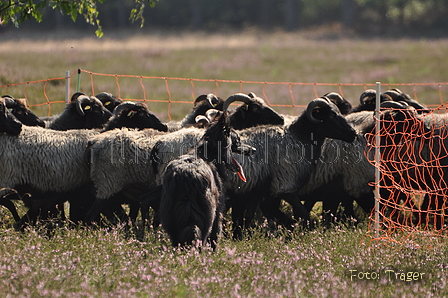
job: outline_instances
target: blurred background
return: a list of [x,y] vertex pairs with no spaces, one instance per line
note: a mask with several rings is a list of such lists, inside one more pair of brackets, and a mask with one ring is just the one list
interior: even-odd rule
[[[129,20],[130,12],[135,6],[135,0],[107,0],[98,6],[99,16],[104,36],[98,39],[95,34],[96,27],[88,24],[80,14],[74,23],[71,17],[49,7],[43,9],[42,23],[29,19],[16,28],[11,24],[0,26],[0,93],[26,98],[32,109],[40,115],[48,115],[60,112],[65,106],[65,73],[70,70],[70,92],[77,90],[93,95],[106,90],[126,100],[143,101],[163,120],[180,119],[189,111],[195,98],[201,94],[213,93],[225,98],[236,92],[253,92],[264,98],[280,112],[296,115],[314,98],[332,91],[339,92],[354,105],[358,103],[360,94],[367,88],[372,88],[378,80],[385,88],[399,88],[424,104],[435,107],[448,101],[448,69],[445,62],[448,52],[448,0],[234,0],[216,1],[194,0],[158,0],[153,7],[144,7],[144,27]],[[78,75],[77,69],[84,70]]]
[[[255,27],[267,30],[280,30],[293,31],[325,26],[343,30],[347,33],[359,35],[374,34],[385,36],[416,36],[435,37],[446,36],[448,32],[448,0],[267,0],[234,0],[218,1],[196,0],[159,0],[153,8],[146,7],[144,11],[145,24],[142,31],[150,31],[155,28],[174,29],[187,29],[215,31],[219,30],[244,29]],[[137,28],[141,24],[134,24],[129,21],[129,13],[135,5],[135,0],[108,0],[98,6],[101,24],[107,35],[107,30]],[[43,21],[37,25],[35,21],[27,21],[21,25],[21,29],[46,30],[59,30],[74,29],[81,30],[92,29],[80,16],[75,24],[69,16],[65,16],[55,10],[48,7],[43,12]],[[12,30],[13,25],[2,27],[2,30]]]

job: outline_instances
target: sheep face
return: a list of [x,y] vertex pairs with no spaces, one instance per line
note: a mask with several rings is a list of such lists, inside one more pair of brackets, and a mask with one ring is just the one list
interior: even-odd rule
[[16,99],[7,95],[1,97],[5,100],[6,106],[15,117],[23,124],[30,126],[38,126],[45,127],[45,123],[36,115],[29,109],[27,108],[25,99]]
[[122,100],[118,98],[112,94],[108,92],[104,92],[97,94],[95,97],[99,99],[105,108],[109,110],[111,112],[119,105],[122,103]]
[[112,129],[125,127],[132,128],[136,128],[140,130],[146,128],[152,128],[161,131],[165,132],[168,130],[167,126],[160,121],[156,116],[147,109],[146,105],[142,104],[138,104],[130,102],[125,102],[116,107],[114,111],[114,115],[110,119],[106,125],[104,131],[112,130]]
[[233,128],[239,130],[259,125],[284,125],[284,118],[266,104],[261,98],[252,98],[248,104],[244,104],[238,107],[235,111],[230,117],[230,123]]
[[232,172],[237,173],[241,180],[246,181],[242,167],[232,156],[232,152],[245,155],[251,155],[256,149],[246,144],[242,144],[238,135],[230,127],[226,111],[218,117],[219,117],[207,130],[198,145],[197,153],[199,157],[207,161],[210,161],[217,164],[217,167],[223,166]]
[[94,96],[89,97],[85,95],[79,95],[71,104],[68,108],[70,110],[76,109],[78,116],[81,120],[80,123],[82,123],[84,127],[76,127],[79,128],[84,128],[88,129],[101,128],[108,120],[112,115],[112,113],[104,107],[100,101]]
[[324,95],[324,97],[326,97],[336,105],[339,109],[342,115],[346,115],[350,113],[352,109],[352,106],[350,102],[348,101],[338,93],[336,92],[329,92]]
[[352,142],[356,137],[356,132],[341,113],[336,105],[330,101],[325,99],[315,99],[308,105],[306,113],[311,122],[315,124],[315,131],[317,136],[321,136],[329,138],[339,139],[348,142]]
[[198,115],[205,115],[209,109],[213,109],[222,110],[223,105],[224,101],[223,99],[212,94],[206,95],[201,95],[197,97],[194,103],[192,111],[182,120],[181,127],[185,127],[187,126],[196,124],[195,120]]
[[19,135],[22,129],[22,123],[19,121],[11,114],[7,111],[3,101],[0,101],[0,132],[3,132],[12,135]]

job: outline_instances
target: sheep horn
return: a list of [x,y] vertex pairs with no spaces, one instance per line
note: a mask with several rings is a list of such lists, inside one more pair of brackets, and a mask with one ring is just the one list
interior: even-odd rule
[[210,121],[206,116],[202,115],[198,115],[197,117],[196,115],[195,121],[196,123],[205,122],[205,124],[208,124],[206,125],[210,124]]
[[254,92],[250,92],[249,94],[248,92],[248,96],[252,98],[256,98],[257,97]]
[[108,99],[113,99],[114,97],[115,96],[111,93],[107,92],[102,92],[98,94],[94,97],[96,97],[99,99],[103,99],[101,98]]
[[393,89],[391,89],[386,91],[383,94],[390,97],[392,100],[396,101],[398,97],[402,94],[397,91]]
[[123,103],[122,103],[115,108],[113,112],[114,112],[114,115],[119,115],[123,109],[128,108],[133,108],[137,106],[139,106],[134,102],[125,102]]
[[206,111],[205,115],[209,120],[210,122],[214,120],[214,118],[218,115],[219,111],[220,110],[214,109],[210,109]]
[[203,95],[205,94],[198,96],[195,100],[193,104],[194,108],[195,107],[201,102],[207,100],[210,104],[212,107],[213,105],[210,100],[209,97],[210,93],[209,95]]
[[85,93],[81,92],[77,92],[73,94],[71,98],[71,102],[72,102],[76,101],[78,97],[82,95],[86,95]]
[[309,103],[308,108],[307,106],[306,114],[308,118],[311,122],[315,124],[321,123],[324,121],[316,118],[312,115],[314,110],[319,107],[325,106],[329,106],[329,101],[327,98],[323,97],[324,98],[319,98],[315,99]]
[[82,105],[82,103],[89,103],[90,101],[89,97],[84,94],[81,94],[77,96],[76,101],[76,109],[78,113],[80,116],[84,116],[85,114]]
[[406,105],[405,107],[402,103],[393,101],[386,101],[382,103],[381,103],[380,107],[383,108],[387,108],[402,109],[406,109]]
[[[5,105],[3,101],[0,101],[0,113],[2,114],[6,114],[6,112]],[[2,98],[3,100],[3,97]]]
[[344,100],[342,96],[339,93],[335,92],[328,92],[322,97],[325,97],[329,99],[333,102],[337,104],[340,103]]
[[4,95],[1,97],[5,100],[4,101],[6,108],[13,108],[15,107],[17,103],[15,99],[12,96],[8,95]]
[[224,103],[223,107],[223,111],[226,111],[232,102],[239,101],[246,103],[244,104],[249,104],[251,101],[251,97],[250,97],[247,95],[242,93],[238,93],[229,97]]
[[360,104],[363,105],[365,104],[364,98],[370,96],[374,95],[375,97],[376,95],[376,90],[370,89],[365,90],[361,95],[360,98]]
[[219,102],[219,100],[216,95],[215,95],[211,93],[206,96],[208,97],[206,97],[211,107],[215,107]]

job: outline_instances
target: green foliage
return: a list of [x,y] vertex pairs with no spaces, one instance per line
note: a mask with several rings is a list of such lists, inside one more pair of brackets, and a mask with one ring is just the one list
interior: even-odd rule
[[[102,37],[103,33],[98,16],[100,15],[96,5],[106,2],[103,0],[76,0],[72,1],[62,0],[47,0],[39,1],[27,0],[23,1],[19,0],[10,0],[0,3],[0,24],[6,24],[10,22],[16,27],[17,27],[26,20],[34,19],[38,22],[42,22],[42,11],[46,6],[59,10],[62,14],[70,16],[74,23],[77,20],[79,15],[82,16],[87,23],[96,27],[97,29],[95,32],[97,37]],[[133,21],[141,20],[141,27],[144,22],[143,13],[146,3],[152,8],[157,0],[135,0],[135,8],[131,9],[130,18]]]
[[149,7],[154,7],[157,0],[144,1],[142,0],[135,0],[135,8],[131,9],[130,18],[131,21],[134,22],[138,20],[140,20],[140,27],[143,27],[144,23],[144,18],[143,14],[145,6],[145,3],[147,3],[151,6]]

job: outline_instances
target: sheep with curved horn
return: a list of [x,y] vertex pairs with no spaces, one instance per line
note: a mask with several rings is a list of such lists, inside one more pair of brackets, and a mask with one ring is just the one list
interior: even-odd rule
[[102,92],[94,96],[100,100],[104,107],[110,111],[111,112],[113,112],[114,109],[124,101],[111,93],[107,92]]
[[162,123],[153,113],[149,111],[147,106],[143,103],[125,102],[116,107],[113,112],[113,115],[105,125],[103,132],[115,129],[119,129],[124,127],[129,128],[135,128],[141,130],[147,128],[151,128],[166,132],[168,129],[167,125]]
[[[354,141],[356,134],[354,130],[340,113],[339,109],[327,98],[317,98],[309,103],[305,111],[291,124],[285,127],[275,126],[262,126],[239,131],[242,142],[257,148],[257,152],[248,160],[238,160],[244,166],[248,182],[244,184],[239,183],[233,179],[233,187],[230,195],[232,203],[232,215],[234,226],[234,237],[241,238],[241,231],[245,211],[252,209],[260,202],[260,193],[269,198],[284,200],[292,205],[295,219],[309,220],[309,215],[305,208],[298,199],[297,192],[306,184],[312,173],[321,154],[321,147],[324,142],[325,138],[335,138],[350,142]],[[245,226],[249,225],[252,220],[248,217]]]
[[4,100],[6,106],[10,111],[22,124],[30,126],[38,126],[45,127],[45,123],[27,107],[26,100],[24,99],[18,99],[13,97],[9,95],[3,95],[2,97]]
[[255,149],[241,144],[236,133],[232,133],[226,113],[230,100],[224,103],[223,111],[207,129],[204,135],[196,146],[188,153],[178,157],[168,164],[163,179],[163,184],[160,208],[160,217],[162,225],[169,235],[173,246],[193,245],[197,241],[196,245],[204,245],[210,237],[210,245],[215,249],[221,229],[226,197],[224,183],[228,176],[227,171],[237,172],[240,178],[245,182],[245,177],[242,170],[242,166],[232,157],[231,152],[249,155]]
[[54,118],[48,126],[49,129],[58,130],[85,129],[102,128],[104,125],[112,115],[112,113],[104,107],[100,101],[95,96],[88,96],[80,92],[75,92],[71,99],[71,103],[67,105],[65,109],[61,114]]
[[262,98],[258,97],[252,92],[247,95],[242,93],[238,93],[233,95],[227,99],[223,108],[226,110],[231,103],[238,101],[243,102],[243,105],[241,105],[231,112],[229,117],[232,128],[239,130],[260,125],[284,125],[284,120],[283,116],[279,114],[266,104]]

